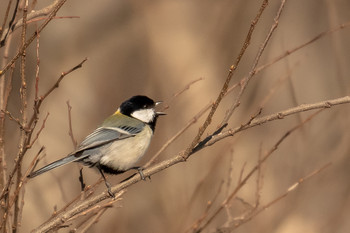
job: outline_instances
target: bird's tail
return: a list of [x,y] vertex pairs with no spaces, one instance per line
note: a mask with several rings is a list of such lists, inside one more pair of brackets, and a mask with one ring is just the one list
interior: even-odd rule
[[78,158],[73,154],[61,159],[51,163],[37,170],[32,172],[32,173],[27,176],[28,178],[32,178],[37,176],[52,169],[59,167],[64,165],[81,159],[82,158]]

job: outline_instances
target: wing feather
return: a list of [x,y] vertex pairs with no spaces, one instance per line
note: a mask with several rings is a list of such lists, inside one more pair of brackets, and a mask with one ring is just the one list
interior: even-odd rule
[[122,140],[131,137],[135,136],[136,134],[142,130],[142,128],[131,127],[127,126],[122,126],[120,127],[100,127],[95,130],[84,139],[84,140],[79,146],[77,150],[71,153],[72,154],[77,154],[77,153],[85,150],[94,148],[111,142],[117,140]]

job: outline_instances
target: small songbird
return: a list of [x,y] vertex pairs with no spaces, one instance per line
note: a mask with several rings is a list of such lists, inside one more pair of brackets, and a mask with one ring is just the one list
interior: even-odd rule
[[[72,162],[80,162],[87,166],[97,168],[102,176],[108,189],[108,193],[113,196],[110,185],[106,180],[104,173],[119,174],[131,169],[136,169],[135,164],[139,161],[146,151],[149,146],[155,127],[158,116],[166,114],[162,112],[156,112],[155,108],[160,102],[155,102],[151,99],[145,96],[138,95],[131,98],[122,103],[116,112],[105,120],[100,126],[84,139],[77,149],[64,158],[49,164],[31,173],[28,177],[32,178],[50,170]],[[141,170],[139,170],[141,177],[144,178]]]

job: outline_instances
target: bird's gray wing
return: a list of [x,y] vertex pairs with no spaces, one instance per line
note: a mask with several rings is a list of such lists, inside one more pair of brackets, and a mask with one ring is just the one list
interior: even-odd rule
[[70,154],[76,154],[80,152],[85,150],[90,149],[101,146],[116,140],[120,140],[135,136],[138,133],[143,129],[140,127],[121,126],[119,127],[100,127],[98,128],[85,138],[84,140],[79,146],[76,151],[75,151]]

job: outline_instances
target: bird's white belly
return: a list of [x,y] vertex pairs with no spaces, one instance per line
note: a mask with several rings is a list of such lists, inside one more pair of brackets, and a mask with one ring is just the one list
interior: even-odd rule
[[149,146],[152,135],[152,131],[149,127],[145,127],[147,128],[137,135],[132,137],[111,143],[111,145],[105,149],[101,158],[100,163],[115,170],[121,171],[125,171],[135,166],[135,165],[142,157],[146,151]]

